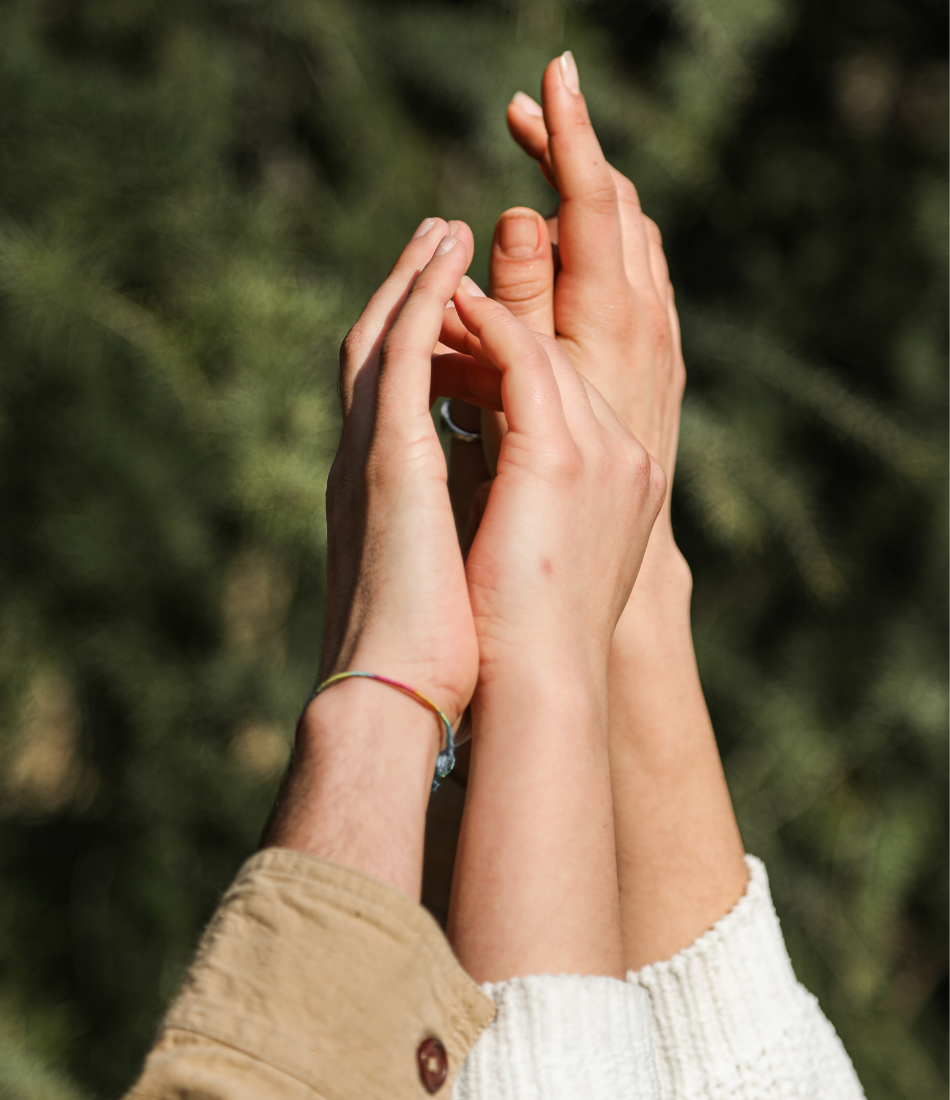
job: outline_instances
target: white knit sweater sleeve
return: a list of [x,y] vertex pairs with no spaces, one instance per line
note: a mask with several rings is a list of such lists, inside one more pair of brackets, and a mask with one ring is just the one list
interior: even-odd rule
[[479,1038],[463,1064],[454,1089],[453,1100],[661,1100],[650,1030],[650,1004],[646,993],[635,985],[615,978],[560,975],[523,977],[481,987],[499,1006],[495,1021]]
[[746,856],[750,877],[746,892],[733,909],[699,939],[671,959],[628,974],[628,982],[648,995],[651,1005],[651,1023],[663,1100],[863,1100],[863,1091],[840,1040],[815,999],[795,978],[771,898],[765,868],[759,860]]

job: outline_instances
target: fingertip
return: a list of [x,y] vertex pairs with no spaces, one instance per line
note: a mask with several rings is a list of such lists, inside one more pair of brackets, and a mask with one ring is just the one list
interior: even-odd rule
[[442,238],[435,251],[433,258],[445,255],[455,249],[461,243],[459,239],[451,234],[447,234]]
[[402,250],[393,271],[401,270],[408,265],[422,267],[430,261],[438,244],[448,231],[445,219],[436,216],[424,218]]
[[468,224],[460,220],[450,220],[448,223],[448,232],[463,242],[470,262],[474,254],[474,235]]
[[506,118],[509,130],[516,143],[533,159],[542,160],[547,152],[548,136],[541,108],[535,103],[538,113],[527,112],[519,105],[516,97],[509,103],[506,113]]
[[545,122],[549,123],[551,110],[554,100],[564,91],[561,75],[559,58],[553,58],[546,67],[541,81],[542,100]]
[[470,298],[486,298],[485,294],[471,278],[466,275],[461,279],[457,292],[458,295]]
[[434,240],[437,240],[447,232],[447,224],[444,219],[438,216],[432,216],[424,219],[417,228],[410,239],[410,243],[426,237],[432,236]]
[[426,217],[419,225],[412,235],[411,240],[415,240],[425,235],[435,226],[437,219],[433,217]]
[[493,244],[506,259],[523,260],[536,256],[547,241],[547,228],[543,218],[535,211],[526,207],[515,207],[503,212],[496,223]]
[[557,59],[559,74],[562,84],[572,95],[580,94],[579,75],[576,62],[571,51],[567,50]]
[[545,124],[550,135],[553,133],[559,121],[566,120],[573,122],[589,122],[585,99],[580,90],[576,63],[570,51],[567,51],[559,57],[552,60],[546,68],[542,78],[542,100]]
[[510,102],[510,106],[515,107],[525,114],[530,117],[539,119],[543,118],[543,108],[532,98],[521,91],[517,91]]

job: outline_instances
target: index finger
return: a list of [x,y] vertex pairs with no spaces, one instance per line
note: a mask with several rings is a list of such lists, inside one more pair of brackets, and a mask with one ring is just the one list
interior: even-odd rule
[[463,222],[447,222],[440,218],[428,218],[423,221],[401,253],[387,278],[372,296],[358,319],[347,334],[341,349],[341,396],[344,415],[348,414],[353,401],[353,394],[357,378],[365,366],[378,356],[384,337],[404,304],[415,279],[433,256],[436,249],[447,233],[462,241],[470,262],[474,247],[471,231]]
[[616,288],[618,278],[624,278],[621,215],[613,176],[589,119],[573,56],[569,51],[548,65],[542,81],[542,98],[551,168],[560,198],[558,243],[562,273],[582,278],[592,300],[599,299],[606,288]]
[[463,278],[455,297],[460,319],[479,340],[484,353],[501,373],[501,396],[510,431],[519,432],[535,438],[563,437],[567,427],[561,395],[551,361],[538,339],[502,305],[485,296],[471,279]]

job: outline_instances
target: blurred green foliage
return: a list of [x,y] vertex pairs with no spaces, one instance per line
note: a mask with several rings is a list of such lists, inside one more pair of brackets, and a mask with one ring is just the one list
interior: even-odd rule
[[847,1043],[871,1099],[946,1096],[947,593],[946,589],[947,9],[935,0],[448,0],[424,5],[396,0],[0,0],[0,1096],[26,1100],[119,1094],[131,1081],[219,892],[254,846],[276,789],[297,712],[317,666],[322,602],[323,486],[338,427],[334,372],[338,341],[416,223],[431,213],[467,218],[476,234],[479,279],[494,218],[509,204],[550,207],[554,196],[505,133],[504,106],[517,88],[535,93],[544,62],[570,45],[608,156],[633,179],[664,233],[681,310],[689,380],[674,506],[677,533],[695,574],[694,622],[701,667],[747,846],[766,860],[794,962]]

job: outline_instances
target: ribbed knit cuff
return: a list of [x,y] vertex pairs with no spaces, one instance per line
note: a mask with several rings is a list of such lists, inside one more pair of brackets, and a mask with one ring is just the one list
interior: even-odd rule
[[454,1100],[583,1100],[606,1097],[616,1100],[659,1100],[660,1092],[650,1035],[649,1002],[645,993],[634,985],[604,976],[528,976],[481,987],[497,1004],[496,1020],[479,1038],[462,1067],[454,1092]]
[[733,909],[694,943],[670,959],[628,974],[628,982],[647,993],[651,1004],[651,1024],[664,1100],[707,1100],[727,1096],[742,1100],[777,1098],[859,1097],[864,1096],[850,1063],[830,1023],[824,1017],[815,999],[799,984],[793,972],[770,895],[765,867],[757,858],[746,856],[750,877],[746,892]]

